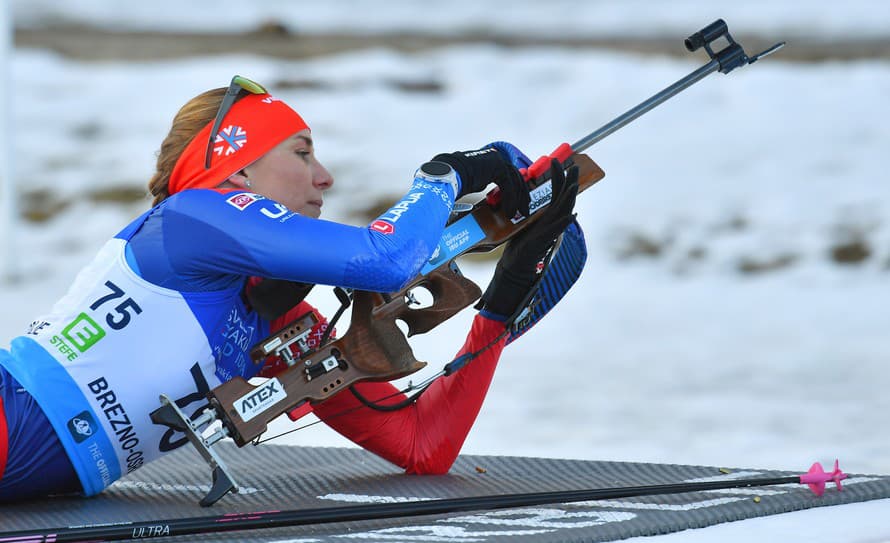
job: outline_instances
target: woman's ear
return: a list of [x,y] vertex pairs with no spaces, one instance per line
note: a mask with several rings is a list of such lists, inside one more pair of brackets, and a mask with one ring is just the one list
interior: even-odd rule
[[245,189],[250,189],[251,185],[250,181],[246,174],[244,169],[228,177],[225,183],[227,183],[238,188]]

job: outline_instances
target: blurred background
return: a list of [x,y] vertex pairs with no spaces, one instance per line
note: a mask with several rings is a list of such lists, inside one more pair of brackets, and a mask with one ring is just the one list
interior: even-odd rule
[[[226,85],[235,73],[260,81],[302,114],[312,128],[319,158],[337,179],[325,203],[325,218],[362,225],[404,192],[417,166],[439,152],[477,148],[493,140],[509,140],[534,158],[585,135],[708,61],[705,52],[686,53],[682,39],[722,16],[749,56],[783,39],[789,44],[774,56],[726,76],[716,73],[587,151],[607,177],[579,199],[578,212],[591,251],[585,273],[567,297],[536,329],[506,350],[486,404],[463,452],[793,469],[840,457],[849,473],[890,473],[890,394],[890,194],[885,156],[890,145],[890,4],[882,0],[622,1],[521,0],[261,2],[159,0],[128,4],[106,0],[13,0],[5,3],[8,37],[2,94],[5,111],[0,217],[0,345],[7,343],[52,306],[102,243],[149,206],[146,190],[159,146],[178,107],[203,90]],[[461,346],[473,313],[469,309],[413,343],[418,357],[438,371]],[[347,446],[344,440],[320,424],[283,437],[281,443]],[[494,266],[491,258],[461,263],[465,273],[484,287]],[[311,299],[330,314],[336,304],[332,295],[316,288]]]

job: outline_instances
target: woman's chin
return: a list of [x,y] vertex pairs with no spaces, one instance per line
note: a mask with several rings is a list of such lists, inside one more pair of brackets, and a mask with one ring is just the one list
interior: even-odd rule
[[298,212],[300,215],[318,219],[321,215],[321,206],[316,204],[308,203],[301,208]]

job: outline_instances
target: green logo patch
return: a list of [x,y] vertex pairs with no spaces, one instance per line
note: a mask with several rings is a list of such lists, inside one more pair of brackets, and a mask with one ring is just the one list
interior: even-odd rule
[[62,330],[62,336],[66,338],[70,343],[82,353],[84,352],[105,336],[105,331],[92,319],[83,312],[77,318]]

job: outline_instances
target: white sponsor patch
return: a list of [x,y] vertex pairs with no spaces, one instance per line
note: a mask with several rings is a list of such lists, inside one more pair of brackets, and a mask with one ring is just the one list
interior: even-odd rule
[[534,213],[541,207],[550,203],[552,196],[552,181],[548,181],[540,186],[530,191],[530,214]]
[[235,401],[234,406],[244,422],[248,422],[253,418],[287,397],[282,385],[277,378],[272,378],[245,395]]
[[229,197],[226,201],[228,203],[234,207],[242,211],[248,207],[248,206],[262,198],[255,194],[249,193],[240,193]]
[[[529,215],[533,214],[542,207],[550,203],[552,199],[552,181],[548,181],[529,192],[530,199],[529,210]],[[512,223],[516,224],[526,219],[526,217],[517,212],[516,216],[511,219]]]

